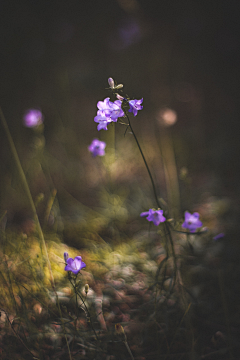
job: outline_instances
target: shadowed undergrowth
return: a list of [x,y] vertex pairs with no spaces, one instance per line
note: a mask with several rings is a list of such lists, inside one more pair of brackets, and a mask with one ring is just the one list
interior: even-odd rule
[[[183,204],[190,204],[191,183],[186,170],[178,184],[177,171],[170,135],[165,134],[165,157],[155,175],[164,192],[160,195],[168,198],[168,203],[156,192],[155,180],[147,164],[157,160],[154,141],[149,147],[147,161],[143,153],[131,124],[128,112],[142,111],[142,100],[132,100],[117,95],[119,100],[111,105],[106,98],[98,107],[108,106],[104,116],[100,109],[96,118],[102,130],[106,125],[101,118],[111,114],[113,123],[117,119],[115,111],[125,121],[124,125],[134,137],[143,160],[141,165],[135,160],[136,150],[123,139],[121,151],[111,147],[103,160],[74,158],[69,165],[67,151],[59,162],[47,152],[43,135],[43,126],[38,117],[34,141],[35,146],[29,158],[24,161],[24,173],[3,115],[2,119],[28,200],[24,198],[22,189],[12,174],[6,183],[6,191],[3,204],[9,203],[0,219],[0,353],[2,359],[76,359],[137,360],[172,359],[176,360],[221,359],[237,359],[240,348],[239,335],[240,311],[236,295],[240,294],[239,275],[240,277],[238,235],[233,231],[230,202],[209,196],[193,209],[194,213],[185,212],[185,221],[179,216],[174,215],[183,213],[180,203],[180,192],[185,193]],[[109,142],[115,144],[115,133],[112,128],[105,137]],[[102,141],[97,140],[92,154],[99,155],[99,146],[104,146]],[[77,262],[87,264],[78,269],[70,266],[80,255]],[[146,168],[151,182],[145,180]],[[70,145],[77,148],[77,142]],[[224,230],[218,237],[213,236]],[[157,209],[153,208],[153,202],[157,205]],[[164,175],[167,184],[164,188]],[[80,168],[85,171],[74,171]]]

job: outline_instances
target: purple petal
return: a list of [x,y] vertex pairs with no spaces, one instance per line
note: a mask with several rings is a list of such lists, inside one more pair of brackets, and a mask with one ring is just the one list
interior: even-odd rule
[[76,260],[76,259],[80,261],[82,260],[82,257],[80,256],[76,256],[74,260]]
[[213,238],[215,241],[219,239],[224,237],[225,235],[225,233],[220,233],[214,237]]
[[143,212],[139,215],[142,217],[148,216],[149,214],[149,212]]
[[97,127],[97,129],[98,131],[103,130],[108,130],[107,125],[110,123],[106,121],[100,121]]
[[111,99],[108,97],[109,98],[105,98],[104,101],[99,101],[97,104],[98,109],[100,110],[104,110],[109,108],[109,103],[112,103],[108,101]]
[[67,260],[67,264],[71,266],[71,265],[74,260],[73,258],[68,258]]
[[81,268],[80,271],[81,269],[86,267],[86,265],[82,260],[81,264]]
[[193,216],[196,217],[198,220],[199,218],[199,213],[195,212],[194,211]]
[[187,211],[185,211],[185,222],[189,220],[189,219],[192,215]]

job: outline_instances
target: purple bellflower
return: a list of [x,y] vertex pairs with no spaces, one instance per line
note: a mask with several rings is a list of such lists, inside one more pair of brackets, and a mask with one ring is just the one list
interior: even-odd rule
[[23,119],[24,126],[31,128],[37,127],[38,126],[42,124],[44,118],[41,111],[36,109],[30,109],[24,114]]
[[141,105],[143,101],[143,98],[139,100],[130,100],[129,103],[130,107],[129,112],[132,112],[135,117],[140,109],[141,111],[143,107],[142,105]]
[[97,156],[103,156],[105,155],[105,151],[106,143],[97,139],[94,139],[88,148],[91,153],[92,153],[93,157]]
[[122,102],[120,100],[116,100],[115,102],[114,100],[114,104],[113,102],[111,106],[112,109],[111,118],[113,122],[116,122],[119,117],[123,117],[124,116],[124,112],[121,107]]
[[[86,264],[82,261],[82,257],[81,256],[77,256],[73,259],[74,258],[67,258],[66,262],[67,264],[64,270],[66,271],[70,271],[76,275],[82,268],[86,267]],[[65,253],[64,254],[65,256]]]
[[124,112],[121,107],[122,102],[119,100],[115,100],[113,104],[110,100],[110,98],[107,98],[103,100],[105,101],[99,101],[97,104],[98,109],[97,114],[98,115],[94,117],[94,121],[98,123],[98,128],[97,126],[98,131],[102,129],[104,130],[108,130],[107,125],[111,122],[117,122],[118,118],[124,116]]
[[108,130],[107,127],[108,124],[112,122],[113,121],[109,118],[111,117],[106,117],[103,110],[98,110],[97,115],[96,117],[95,115],[94,121],[98,123],[98,126],[97,127],[98,131],[102,129],[104,130]]
[[197,228],[203,227],[201,226],[203,225],[202,223],[199,219],[199,213],[195,212],[196,213],[190,214],[187,210],[185,213],[185,220],[183,224],[182,223],[182,227],[187,229],[191,232],[195,232]]
[[107,117],[110,117],[111,113],[112,109],[111,111],[111,106],[112,102],[111,102],[109,97],[107,98],[105,98],[104,101],[99,101],[97,104],[98,109]]
[[139,215],[142,217],[146,217],[147,220],[153,222],[155,226],[158,226],[160,223],[165,221],[166,219],[163,215],[163,210],[157,210],[149,209],[149,211],[147,212],[143,212]]

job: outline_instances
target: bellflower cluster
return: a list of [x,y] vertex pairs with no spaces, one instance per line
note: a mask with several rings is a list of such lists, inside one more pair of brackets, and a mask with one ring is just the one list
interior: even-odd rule
[[[125,114],[122,108],[122,101],[128,102],[129,106],[129,112],[132,112],[135,117],[140,109],[141,111],[143,107],[142,105],[143,99],[137,100],[128,100],[119,94],[115,93],[118,100],[111,102],[109,97],[105,98],[104,100],[97,103],[97,107],[98,109],[97,114],[94,119],[95,122],[98,123],[97,130],[108,130],[107,125],[112,122],[117,122],[118,118],[122,118]],[[109,77],[108,82],[111,90],[114,91],[123,87],[123,85],[121,84],[115,86],[114,80]]]
[[101,156],[105,155],[105,151],[106,143],[97,139],[94,139],[90,145],[89,144],[88,150],[92,153],[93,157],[97,156]]
[[99,101],[97,104],[98,109],[97,114],[97,116],[95,116],[94,121],[99,124],[98,125],[97,127],[98,131],[102,129],[104,130],[108,130],[107,125],[112,122],[117,122],[118,118],[124,116],[124,112],[121,107],[122,102],[119,100],[117,100],[113,102],[111,102],[109,97],[105,99],[103,100],[105,101]]
[[71,272],[76,275],[82,268],[86,267],[86,264],[82,261],[82,257],[81,256],[77,256],[73,259],[68,257],[68,253],[64,253],[64,259],[66,263],[65,269],[63,270],[67,271],[71,271]]
[[157,210],[149,209],[149,211],[147,212],[143,212],[139,215],[142,217],[146,217],[147,220],[153,222],[155,226],[158,226],[160,223],[165,221],[166,219],[163,215],[163,210]]
[[185,220],[183,224],[182,223],[182,227],[187,229],[192,233],[196,231],[196,229],[202,227],[203,224],[202,223],[199,219],[199,213],[195,212],[196,213],[190,214],[187,210],[185,213]]

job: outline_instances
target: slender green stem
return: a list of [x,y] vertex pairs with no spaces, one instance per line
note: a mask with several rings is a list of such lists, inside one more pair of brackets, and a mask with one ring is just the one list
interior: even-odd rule
[[98,337],[96,332],[93,326],[90,313],[86,304],[79,292],[77,291],[76,284],[76,278],[75,280],[75,284],[72,283],[70,276],[69,275],[69,280],[71,284],[73,287],[75,294],[79,296],[82,302],[87,313],[87,315],[89,319],[91,327],[94,333],[97,340],[98,340]]
[[[124,111],[126,116],[128,120],[128,124],[130,128],[138,147],[142,157],[147,170],[150,178],[153,190],[154,195],[158,208],[160,208],[161,207],[157,196],[157,193],[154,181],[150,170],[145,157],[142,150],[136,135],[132,127],[128,114]],[[176,276],[177,268],[175,251],[172,237],[170,229],[169,223],[165,221],[164,224],[165,229],[166,233],[165,235],[169,238],[170,243],[172,251],[174,262],[174,285],[176,281]]]
[[93,331],[95,335],[97,340],[98,340],[98,337],[96,332],[93,326],[90,313],[82,297],[79,293],[78,291],[77,293],[80,298],[82,302],[83,303],[88,315],[91,326]]
[[4,115],[0,106],[0,116],[2,124],[6,133],[13,156],[21,178],[24,189],[28,198],[35,221],[40,240],[40,247],[42,243],[46,257],[49,271],[50,275],[50,280],[53,290],[55,294],[59,312],[62,324],[64,331],[65,339],[67,344],[69,356],[70,360],[72,359],[66,335],[64,323],[62,319],[62,315],[58,297],[55,286],[54,279],[49,258],[45,241],[44,237],[38,217],[36,209],[26,178],[25,174],[21,165],[21,163],[15,146],[11,135]]
[[128,341],[124,341],[124,343],[130,356],[132,360],[134,360],[134,358],[127,342]]
[[130,119],[127,113],[125,111],[125,114],[128,120],[128,124],[130,128],[136,142],[142,157],[147,170],[150,178],[154,194],[155,199],[157,204],[157,207],[160,208],[160,204],[158,198],[155,185],[151,172],[149,168],[145,157],[142,150],[135,133],[133,129],[131,124]]

